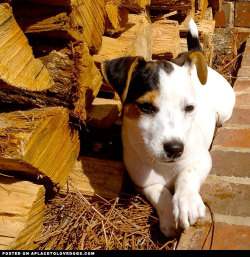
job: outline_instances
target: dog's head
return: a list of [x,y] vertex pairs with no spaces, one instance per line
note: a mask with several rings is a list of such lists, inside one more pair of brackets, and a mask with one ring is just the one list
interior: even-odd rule
[[117,91],[123,103],[123,111],[124,119],[129,121],[140,132],[137,136],[141,138],[147,150],[152,157],[167,162],[178,160],[185,151],[187,140],[192,126],[192,122],[195,116],[196,110],[196,99],[195,92],[190,74],[192,69],[196,68],[198,77],[202,85],[206,84],[207,76],[207,66],[203,56],[200,52],[188,52],[178,56],[173,62],[163,61],[151,61],[147,62],[141,57],[124,57],[104,62],[102,66],[102,71],[106,81]]

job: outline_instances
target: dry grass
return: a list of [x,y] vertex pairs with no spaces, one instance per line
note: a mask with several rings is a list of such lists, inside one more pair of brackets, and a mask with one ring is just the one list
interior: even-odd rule
[[[72,193],[68,192],[64,195],[58,195],[47,205],[46,212],[45,230],[41,238],[37,241],[39,245],[38,250],[164,250],[170,250],[175,249],[177,243],[176,239],[169,241],[158,232],[158,219],[154,214],[152,206],[138,195],[134,196],[126,196],[123,198],[116,198],[112,200],[106,200],[99,196],[94,197],[84,196],[74,188],[76,192]],[[71,181],[72,188],[74,186]]]

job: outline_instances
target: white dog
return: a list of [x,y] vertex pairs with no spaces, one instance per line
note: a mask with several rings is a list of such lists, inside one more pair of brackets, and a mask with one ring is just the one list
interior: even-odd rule
[[212,163],[209,150],[213,137],[217,120],[221,124],[230,118],[235,102],[235,95],[231,86],[220,74],[208,67],[201,52],[201,48],[198,38],[198,32],[195,22],[191,19],[188,25],[187,38],[189,51],[181,54],[172,62],[164,61],[151,61],[147,62],[141,57],[124,57],[105,62],[102,67],[102,71],[107,82],[117,90],[123,102],[123,121],[122,132],[124,161],[127,169],[133,181],[141,190],[156,209],[160,220],[160,229],[168,237],[176,236],[180,228],[187,228],[195,223],[198,218],[205,217],[205,206],[199,193],[200,188],[210,171]]

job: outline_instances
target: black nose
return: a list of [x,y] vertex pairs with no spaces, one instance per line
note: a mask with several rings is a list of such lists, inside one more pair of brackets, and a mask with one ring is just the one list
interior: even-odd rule
[[184,148],[184,147],[183,143],[178,141],[170,141],[165,143],[164,142],[163,147],[166,153],[169,158],[173,158],[180,157],[182,155]]

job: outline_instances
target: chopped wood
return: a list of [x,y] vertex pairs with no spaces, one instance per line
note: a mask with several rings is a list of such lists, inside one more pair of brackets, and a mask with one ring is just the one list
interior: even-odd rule
[[150,60],[152,55],[152,30],[150,25],[147,19],[143,15],[138,15],[130,14],[128,24],[127,22],[125,31],[117,38],[103,37],[103,42],[101,50],[98,54],[93,56],[95,63],[99,66],[103,61],[112,59],[124,56],[143,56],[146,60]]
[[98,128],[105,129],[109,127],[114,124],[114,123],[118,118],[121,114],[122,105],[120,100],[107,99],[103,98],[100,98],[96,97],[92,105],[88,112],[87,124],[90,126],[96,127]]
[[7,4],[0,4],[0,90],[2,88],[14,91],[25,90],[42,91],[51,88],[54,84],[53,80],[50,75],[48,71],[40,60],[34,58],[31,47],[29,46],[28,41],[22,31],[17,24],[12,13],[11,7]]
[[204,18],[207,8],[208,4],[208,0],[195,0],[195,22],[199,22],[200,21]]
[[[104,34],[105,14],[105,0],[97,0],[93,1],[89,0],[69,0],[66,6],[45,5],[40,1],[32,1],[32,3],[23,3],[23,1],[19,2],[14,5],[15,16],[16,16],[19,24],[26,34],[36,34],[38,33],[48,37],[63,38],[71,40],[77,40],[86,42],[90,50],[94,53],[98,52],[102,43],[102,35]],[[40,4],[38,5],[33,3],[35,2]]]
[[71,21],[75,24],[81,29],[83,30],[84,40],[87,44],[90,50],[94,53],[98,52],[100,50],[102,43],[102,35],[104,34],[105,26],[105,0],[74,0],[72,11],[70,15]]
[[222,0],[208,0],[209,6],[211,6],[213,10],[214,13],[220,11],[221,11],[222,5]]
[[63,108],[55,107],[53,108],[46,108],[34,109],[26,111],[19,111],[0,114],[0,169],[7,171],[16,171],[17,174],[21,172],[31,176],[48,178],[52,182],[61,186],[65,184],[69,173],[74,165],[79,152],[79,140],[77,131],[69,127],[69,117],[67,111]]
[[145,10],[145,8],[149,5],[150,5],[151,0],[122,0],[122,6],[123,6],[134,12],[138,13],[144,10]]
[[195,0],[151,0],[150,9],[167,10],[194,10],[195,6],[195,4],[194,6]]
[[97,94],[102,83],[102,77],[99,71],[96,67],[87,47],[86,43],[76,43],[59,51],[54,50],[47,55],[41,58],[41,59],[48,70],[55,83],[53,87],[46,91],[39,93],[31,91],[27,91],[13,92],[6,89],[0,90],[0,100],[4,103],[15,103],[37,107],[56,106],[63,106],[69,110],[71,116],[83,122],[87,119],[87,113],[86,109],[90,107],[92,102]]
[[0,197],[1,201],[0,208],[0,250],[33,250],[38,246],[34,241],[40,237],[44,229],[43,225],[45,204],[45,191],[43,186],[34,184],[27,181],[22,181],[6,176],[0,175]]
[[[74,167],[69,175],[69,180],[73,182],[74,185],[81,194],[92,196],[97,194],[103,197],[110,199],[117,197],[121,191],[123,182],[123,178],[125,171],[124,163],[116,161],[93,158],[84,156],[79,156],[77,161]],[[64,192],[68,189],[73,192],[76,190],[70,186],[70,182],[69,185],[65,185],[61,192]]]
[[172,59],[176,57],[181,51],[181,48],[179,32],[179,25],[177,21],[165,20],[161,20],[156,22],[155,21],[152,25],[153,35],[153,45],[152,49],[153,59]]
[[107,33],[111,35],[115,34],[116,33],[124,31],[126,23],[128,22],[128,9],[127,9],[121,5],[121,0],[109,0],[106,5],[106,12],[107,14],[105,26],[106,32]]

